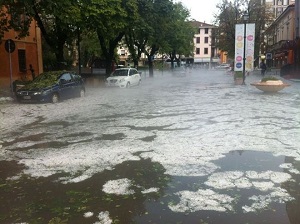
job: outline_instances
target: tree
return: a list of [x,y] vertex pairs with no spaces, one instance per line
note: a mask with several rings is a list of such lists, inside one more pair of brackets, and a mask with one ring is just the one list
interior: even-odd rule
[[0,6],[1,7],[0,10],[0,44],[1,44],[3,36],[5,35],[3,34],[9,30],[8,26],[8,22],[9,18],[8,19],[8,14],[6,13],[7,9],[6,9],[2,6]]
[[157,1],[153,0],[151,9],[148,15],[147,21],[148,25],[151,29],[145,35],[145,39],[147,42],[143,49],[143,53],[147,56],[149,67],[149,73],[150,77],[153,77],[153,63],[155,55],[162,49],[167,48],[169,44],[167,36],[168,31],[171,27],[172,22],[173,18],[172,19],[173,14],[174,6],[173,2],[168,0],[163,0]]
[[235,53],[235,24],[237,24],[241,19],[241,10],[238,3],[239,1],[235,0],[234,3],[223,0],[222,4],[217,5],[218,10],[219,8],[220,13],[216,18],[219,23],[219,29],[217,37],[218,41],[218,45],[219,49],[220,49],[227,52],[228,56],[228,57],[233,58]]
[[219,24],[218,43],[218,47],[222,50],[227,52],[229,57],[232,58],[234,57],[235,49],[235,25],[238,23],[243,23],[242,17],[245,12],[249,14],[249,18],[248,23],[255,23],[255,55],[258,55],[259,50],[259,46],[261,39],[261,31],[265,30],[265,26],[271,21],[273,17],[269,10],[266,10],[266,5],[259,0],[255,0],[243,1],[235,0],[232,2],[226,1],[228,0],[223,0],[223,2],[217,6],[220,12],[216,19]]
[[106,60],[106,74],[110,73],[112,69],[111,65],[115,57],[115,51],[119,43],[122,39],[126,32],[137,16],[137,6],[135,0],[85,0],[83,6],[82,12],[83,12],[86,19],[85,21],[86,27],[90,30],[94,30],[97,34],[98,39],[100,44],[103,58]]
[[[3,8],[6,8],[8,13],[13,16],[8,20],[9,28],[20,31],[19,35],[20,37],[28,35],[28,31],[30,23],[33,18],[36,20],[44,39],[54,53],[56,57],[57,62],[61,65],[65,62],[64,55],[64,48],[67,43],[71,44],[76,34],[78,23],[80,20],[80,11],[78,5],[78,1],[65,0],[63,1],[50,1],[27,0],[19,1],[7,0],[3,0]],[[21,26],[14,22],[14,15],[19,18],[22,14],[21,21]]]
[[[9,1],[3,1],[0,6],[0,44],[5,32],[7,32],[11,29],[14,29],[18,34],[16,38],[21,38],[27,36],[28,34],[29,27],[31,23],[32,19],[29,14],[25,11],[23,5],[22,7],[22,3],[18,3]],[[12,4],[7,4],[8,2]]]
[[188,11],[183,7],[181,3],[174,4],[171,0],[162,0],[158,1],[150,0],[138,0],[138,9],[139,15],[132,27],[126,34],[125,39],[136,66],[136,64],[142,53],[146,55],[148,60],[150,77],[153,77],[153,63],[155,55],[158,53],[164,54],[165,53],[169,54],[171,52],[182,54],[189,54],[192,50],[191,44],[193,35],[192,29],[186,20],[189,15]]
[[190,15],[189,11],[180,3],[175,3],[173,13],[171,24],[167,31],[166,36],[168,40],[168,44],[165,49],[161,49],[162,53],[166,53],[170,56],[172,68],[174,67],[174,61],[179,61],[181,55],[189,56],[193,54],[194,45],[193,40],[195,34],[195,30],[190,21],[187,21],[187,19]]

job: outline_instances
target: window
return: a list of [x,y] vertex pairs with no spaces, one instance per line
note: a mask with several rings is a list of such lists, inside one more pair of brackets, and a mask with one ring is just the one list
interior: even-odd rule
[[72,78],[70,74],[71,73],[67,73],[63,74],[60,78],[60,80],[64,80],[64,82],[69,82],[73,79]]
[[20,49],[18,50],[18,54],[19,70],[21,72],[25,72],[27,71],[26,64],[26,51],[24,49]]
[[204,48],[204,54],[208,54],[208,48]]
[[205,37],[205,43],[208,43],[208,37]]
[[196,48],[196,54],[200,54],[200,48]]
[[200,37],[196,37],[196,43],[200,43]]
[[125,56],[125,50],[121,50],[121,55],[124,56]]
[[201,28],[199,28],[198,33],[199,35],[201,32]]
[[208,34],[208,30],[210,29],[206,28],[205,29],[205,34]]
[[131,76],[137,74],[137,71],[134,69],[130,69],[130,74],[129,75]]

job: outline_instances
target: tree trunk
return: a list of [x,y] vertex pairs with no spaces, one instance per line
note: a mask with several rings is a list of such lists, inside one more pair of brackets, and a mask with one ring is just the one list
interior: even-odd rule
[[151,77],[151,79],[154,75],[153,68],[153,56],[149,55],[148,57],[149,71],[149,77]]
[[64,54],[63,45],[61,45],[59,44],[56,49],[56,50],[55,54],[57,63],[56,68],[58,70],[62,70],[67,69],[67,65],[65,63],[64,58]]

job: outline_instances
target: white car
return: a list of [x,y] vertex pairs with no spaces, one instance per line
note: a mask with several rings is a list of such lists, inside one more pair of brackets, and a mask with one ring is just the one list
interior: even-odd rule
[[133,68],[119,68],[112,72],[110,76],[106,79],[106,86],[111,87],[129,88],[131,86],[139,85],[141,82],[141,76],[137,69]]
[[215,67],[215,69],[220,70],[226,70],[230,69],[230,64],[222,64],[220,65]]

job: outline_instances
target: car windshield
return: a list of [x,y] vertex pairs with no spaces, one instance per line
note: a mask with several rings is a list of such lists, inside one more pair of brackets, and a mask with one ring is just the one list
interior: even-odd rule
[[116,70],[110,75],[113,76],[128,76],[128,70],[126,69],[118,69],[120,70]]

